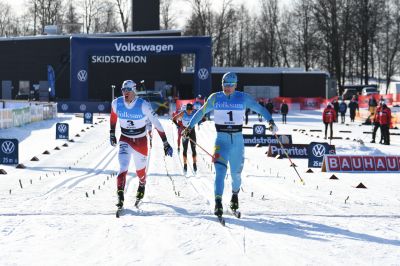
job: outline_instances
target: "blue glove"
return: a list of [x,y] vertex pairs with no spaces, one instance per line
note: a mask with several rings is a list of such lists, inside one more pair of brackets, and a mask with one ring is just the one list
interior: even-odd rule
[[173,151],[173,150],[169,143],[167,142],[169,141],[164,141],[163,144],[164,148],[164,152],[166,156],[168,156],[172,157]]
[[117,142],[115,134],[115,130],[113,129],[111,129],[110,132],[110,143],[112,146],[116,146]]

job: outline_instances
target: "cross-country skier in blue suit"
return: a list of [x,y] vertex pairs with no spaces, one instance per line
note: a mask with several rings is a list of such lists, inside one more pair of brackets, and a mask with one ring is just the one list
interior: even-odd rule
[[222,197],[224,189],[224,179],[227,171],[228,163],[229,163],[232,179],[232,197],[230,203],[230,207],[234,212],[239,208],[238,197],[241,184],[241,174],[244,162],[244,142],[242,132],[243,118],[247,107],[262,115],[266,121],[269,121],[269,129],[275,134],[278,130],[273,120],[270,113],[263,107],[256,102],[253,97],[246,93],[236,91],[237,83],[237,77],[235,73],[229,72],[223,75],[222,82],[222,91],[211,94],[203,106],[194,116],[191,120],[187,128],[183,131],[182,136],[189,136],[189,133],[202,118],[207,113],[214,110],[214,120],[217,133],[217,137],[215,143],[214,158],[214,162],[216,173],[214,189],[215,197],[215,208],[214,213],[219,217],[223,215]]

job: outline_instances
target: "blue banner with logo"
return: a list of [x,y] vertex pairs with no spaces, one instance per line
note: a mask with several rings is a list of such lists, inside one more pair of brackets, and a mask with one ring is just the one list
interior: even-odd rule
[[[244,145],[247,146],[257,146],[255,145],[262,146],[267,146],[271,144],[277,145],[279,144],[275,136],[273,135],[257,135],[243,134],[244,141]],[[290,135],[277,135],[279,140],[282,144],[292,144],[292,136]]]
[[19,163],[18,158],[18,140],[16,139],[0,139],[0,164],[4,164],[8,165],[13,164],[17,164]]
[[50,93],[49,91],[50,97],[54,99],[55,95],[55,73],[53,67],[50,65],[48,65],[47,68],[47,74],[49,86],[50,88]]
[[56,139],[69,139],[69,125],[66,123],[57,123],[56,126]]
[[93,124],[93,114],[89,112],[85,112],[83,118],[84,116],[84,124]]
[[195,54],[194,73],[194,82],[193,86],[194,90],[194,95],[199,95],[208,96],[211,92],[211,77],[212,55],[211,50],[212,44],[211,37],[207,36],[186,36],[172,37],[168,36],[158,37],[133,37],[127,38],[123,37],[119,38],[101,37],[72,36],[70,40],[71,61],[70,62],[70,90],[71,100],[76,101],[88,101],[88,96],[89,76],[96,73],[89,73],[89,57],[95,55],[100,55],[122,57],[134,55],[158,55]]
[[324,155],[332,154],[336,153],[334,145],[330,145],[327,143],[315,142],[311,142],[308,147],[307,149],[308,159],[308,167],[311,168],[321,168],[323,161]]

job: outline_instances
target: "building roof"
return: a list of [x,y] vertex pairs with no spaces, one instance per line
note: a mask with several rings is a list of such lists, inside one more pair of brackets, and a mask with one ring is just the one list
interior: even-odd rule
[[[211,72],[214,74],[222,74],[228,72],[234,72],[238,74],[283,74],[287,73],[300,74],[324,74],[328,75],[328,73],[323,71],[316,70],[310,71],[306,71],[302,68],[297,68],[275,67],[212,67]],[[182,72],[187,74],[195,72],[193,67],[188,67],[190,68],[187,68]]]

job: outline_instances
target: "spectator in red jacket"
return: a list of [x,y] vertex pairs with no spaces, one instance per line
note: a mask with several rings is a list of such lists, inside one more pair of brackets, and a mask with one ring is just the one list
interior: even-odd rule
[[330,125],[330,139],[332,139],[333,135],[333,122],[337,121],[336,120],[336,113],[332,106],[332,104],[328,102],[327,107],[324,109],[323,114],[323,122],[325,125],[325,139],[327,139],[327,133],[328,125]]
[[383,137],[383,144],[386,145],[390,145],[390,134],[389,130],[391,119],[391,110],[387,106],[385,103],[383,103],[381,113],[380,111],[379,121],[381,129],[381,134]]

